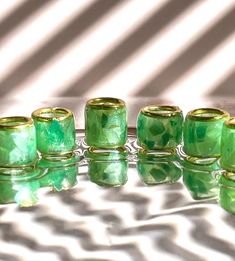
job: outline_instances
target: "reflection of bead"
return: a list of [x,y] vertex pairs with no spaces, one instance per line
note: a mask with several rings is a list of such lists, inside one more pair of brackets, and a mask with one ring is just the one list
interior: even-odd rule
[[44,155],[42,156],[48,155],[52,155],[65,154],[70,152],[74,150],[76,146],[75,139],[75,126],[73,114],[70,110],[64,108],[60,108],[54,107],[56,108],[45,108],[39,109],[33,112],[32,115],[36,129],[37,139],[37,144],[38,150]]
[[218,171],[219,169],[218,163],[216,162],[210,165],[203,165],[195,164],[185,161],[181,164],[183,164],[183,181],[185,185],[188,189],[192,197],[197,200],[200,199],[212,198],[217,196],[218,194],[218,186],[217,181],[214,176],[213,173],[214,171]]
[[221,145],[221,161],[220,159],[221,166],[224,170],[235,172],[235,116],[227,121],[226,121],[223,127]]
[[127,138],[127,113],[125,104],[123,100],[112,98],[97,98],[89,100],[86,104],[85,113],[85,137],[86,143],[90,146],[97,148],[115,148],[124,146],[126,142]]
[[22,207],[26,207],[31,206],[37,203],[38,199],[37,192],[40,187],[39,179],[43,173],[38,169],[32,168],[16,168],[14,169],[9,169],[5,170],[1,169],[0,178],[0,204],[4,204],[11,203],[15,202]]
[[32,164],[36,161],[37,157],[36,140],[35,127],[34,127],[32,119],[24,117],[8,117],[0,119],[0,166],[16,167],[21,166]]
[[75,186],[77,183],[78,168],[77,163],[79,159],[78,155],[72,154],[71,153],[71,157],[65,158],[61,158],[54,161],[42,158],[38,163],[38,167],[46,171],[46,173],[40,180],[40,186],[43,187],[48,187],[52,188],[52,190],[56,191],[60,191],[69,189]]
[[127,182],[127,177],[128,161],[126,160],[115,160],[111,161],[111,160],[107,161],[95,160],[91,159],[93,160],[89,160],[88,165],[88,173],[90,180],[98,185],[103,186],[111,186],[115,187],[123,185]]
[[180,168],[175,161],[166,157],[167,158],[151,159],[153,160],[147,159],[143,159],[139,158],[137,162],[137,169],[141,179],[146,185],[152,185],[166,183],[173,183],[177,181],[181,176],[181,170]]
[[186,117],[184,125],[184,129],[183,133],[184,139],[184,152],[188,155],[194,157],[204,158],[215,157],[219,157],[221,153],[220,142],[221,139],[222,127],[225,120],[228,119],[229,115],[228,113],[222,110],[213,108],[204,108],[200,109],[197,109],[189,112]]
[[181,142],[182,132],[183,117],[182,112],[177,106],[148,106],[141,109],[138,116],[137,123],[137,141],[140,146],[145,149],[150,150],[155,150],[153,149],[159,150],[170,149],[174,148]]
[[233,173],[226,172],[220,176],[219,181],[220,188],[219,197],[219,202],[221,207],[229,212],[233,214],[235,214],[235,174]]

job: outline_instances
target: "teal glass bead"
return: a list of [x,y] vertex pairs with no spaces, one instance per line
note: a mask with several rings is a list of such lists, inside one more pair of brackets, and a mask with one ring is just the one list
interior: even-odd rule
[[231,172],[235,172],[235,117],[231,117],[229,120],[224,123],[222,131],[221,148],[221,156],[220,163],[222,168],[226,170]]
[[0,169],[0,204],[17,203],[21,207],[29,207],[35,205],[38,201],[38,191],[40,187],[39,180],[42,174],[40,170],[36,168],[31,168],[27,167],[27,168],[4,169]]
[[54,191],[59,191],[71,189],[73,187],[77,184],[78,166],[79,157],[75,154],[71,153],[70,157],[66,157],[54,160],[50,160],[43,158],[38,162],[37,166],[43,170],[45,174],[40,180],[40,186],[43,187],[48,187],[52,189]]
[[125,184],[127,181],[127,179],[128,161],[124,159],[120,160],[95,160],[93,159],[88,161],[88,175],[91,182],[95,183],[100,186],[115,187],[121,186]]
[[181,142],[182,136],[183,114],[179,107],[175,106],[153,106],[155,105],[142,108],[139,113],[137,120],[137,142],[139,146],[147,150],[167,150],[175,148]]
[[221,207],[227,211],[232,214],[235,214],[235,173],[225,172],[220,176],[219,181],[220,190],[219,193],[219,203]]
[[160,157],[158,158],[154,157],[150,157],[149,155],[146,157],[142,155],[139,155],[137,162],[137,170],[141,179],[144,184],[149,185],[156,185],[166,183],[173,183],[177,182],[180,178],[182,174],[182,171],[180,166],[177,160],[177,156],[176,155],[168,157]]
[[127,140],[127,112],[125,104],[122,100],[114,98],[96,98],[90,100],[86,103],[85,112],[85,141],[87,145],[97,148],[102,148],[107,149],[120,147],[124,146]]
[[25,117],[7,117],[5,118],[0,118],[0,166],[5,167],[19,167],[27,165],[34,165],[38,157],[37,153],[36,142],[36,134],[34,125],[32,119]]
[[41,152],[43,157],[51,157],[66,154],[72,152],[76,147],[76,140],[75,123],[73,114],[70,110],[63,108],[56,107],[52,108],[42,108],[37,110],[32,113],[32,117],[36,128],[37,144],[38,151]]
[[215,162],[212,164],[205,165],[195,164],[188,161],[185,161],[182,163],[183,167],[183,180],[184,184],[189,191],[193,199],[198,200],[204,199],[213,198],[217,197],[219,191],[218,182],[214,173],[219,171],[220,169],[218,162]]
[[214,158],[218,158],[221,154],[221,141],[222,129],[224,121],[228,119],[229,115],[227,112],[220,109],[212,108],[200,108],[189,112],[186,117],[183,130],[183,134],[184,144],[183,149],[185,153],[189,156],[188,160],[195,161],[199,158]]

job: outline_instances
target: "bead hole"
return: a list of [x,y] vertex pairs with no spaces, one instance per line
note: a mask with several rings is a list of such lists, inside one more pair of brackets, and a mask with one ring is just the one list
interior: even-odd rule
[[24,117],[8,117],[6,118],[2,118],[0,121],[0,125],[4,127],[20,126],[25,124],[29,122],[29,119]]

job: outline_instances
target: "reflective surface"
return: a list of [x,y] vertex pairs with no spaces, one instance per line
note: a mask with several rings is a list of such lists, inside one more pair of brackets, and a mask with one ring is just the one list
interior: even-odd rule
[[[159,158],[154,155],[138,158],[136,154],[137,150],[136,142],[133,136],[129,136],[127,147],[129,152],[128,163],[123,159],[93,159],[89,162],[84,156],[84,152],[87,148],[83,143],[83,134],[79,133],[78,141],[80,149],[76,152],[80,155],[79,167],[76,163],[77,159],[71,158],[60,161],[52,162],[41,161],[39,165],[41,172],[36,179],[36,183],[27,190],[21,189],[20,182],[13,182],[14,188],[22,193],[13,194],[14,199],[21,205],[28,206],[35,203],[33,207],[21,208],[14,204],[0,205],[0,241],[1,245],[0,254],[0,260],[98,260],[118,261],[135,260],[139,261],[152,260],[234,260],[235,252],[235,244],[232,238],[235,231],[235,217],[221,208],[217,202],[218,188],[216,176],[217,166],[209,167],[200,171],[200,166],[194,167],[182,164],[182,159],[178,157],[166,156]],[[203,195],[194,200],[191,195]],[[210,182],[207,184],[208,174]],[[24,188],[29,188],[24,183]],[[28,195],[30,200],[26,200]]]

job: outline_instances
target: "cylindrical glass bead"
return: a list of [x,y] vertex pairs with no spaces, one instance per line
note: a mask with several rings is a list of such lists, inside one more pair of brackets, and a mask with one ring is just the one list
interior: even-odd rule
[[21,117],[12,117],[0,118],[0,166],[5,167],[18,167],[26,165],[34,164],[37,159],[36,137],[35,128],[32,119],[25,117]]
[[72,152],[76,147],[76,142],[75,125],[73,113],[68,109],[56,107],[52,108],[42,108],[37,110],[32,113],[32,117],[36,128],[37,142],[37,147],[44,157],[45,156],[61,155]]
[[137,123],[137,139],[138,145],[147,150],[166,150],[175,148],[181,141],[182,135],[183,116],[182,112],[179,107],[175,106],[159,106],[151,105],[153,106],[148,106],[141,109],[138,116]]
[[224,124],[222,132],[221,147],[221,156],[220,163],[222,168],[228,171],[235,172],[235,117],[233,117],[224,123]]
[[184,145],[183,150],[188,156],[202,158],[211,158],[213,157],[218,158],[221,154],[221,139],[222,129],[224,121],[229,118],[229,114],[227,112],[220,109],[212,108],[200,108],[189,112],[186,117],[183,130]]
[[86,103],[85,114],[85,140],[88,145],[97,148],[105,148],[103,149],[115,148],[124,146],[127,140],[127,112],[125,104],[122,100],[114,98],[96,98],[90,100]]

